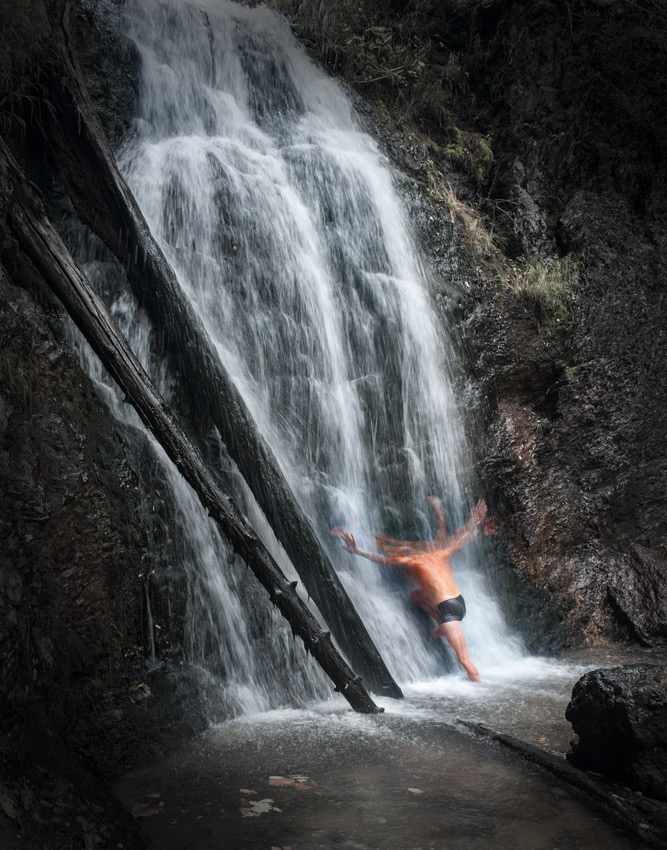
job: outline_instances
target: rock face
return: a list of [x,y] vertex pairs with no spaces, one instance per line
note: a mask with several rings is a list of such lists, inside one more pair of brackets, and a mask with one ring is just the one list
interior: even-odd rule
[[[487,77],[476,76],[479,95],[503,81],[502,94],[487,114],[495,152],[494,183],[486,208],[504,230],[505,252],[522,263],[533,258],[544,266],[568,257],[578,262],[578,281],[550,308],[524,291],[500,286],[487,278],[479,290],[480,302],[464,329],[484,396],[496,400],[480,412],[486,424],[483,466],[504,516],[514,566],[558,613],[572,642],[594,643],[627,638],[652,646],[667,639],[667,600],[664,577],[667,572],[666,499],[667,454],[662,434],[654,428],[667,404],[666,361],[667,294],[664,283],[665,230],[664,155],[653,144],[664,132],[664,93],[658,82],[664,72],[665,21],[660,22],[649,37],[642,15],[633,16],[629,3],[613,3],[614,10],[583,2],[557,12],[554,4],[541,4],[540,14],[516,7],[498,15],[488,32],[482,66]],[[501,61],[511,51],[511,64]]]
[[598,771],[649,796],[667,801],[667,667],[647,664],[592,671],[583,676],[574,687],[566,715],[578,737],[578,741],[573,741],[569,758],[581,767]]
[[[6,221],[12,198],[11,180],[0,168],[0,482],[0,657],[3,661],[0,694],[12,709],[2,720],[26,719],[25,705],[37,706],[43,697],[56,726],[76,719],[77,709],[69,700],[81,700],[68,685],[99,687],[103,678],[124,666],[124,655],[143,643],[140,570],[147,543],[139,517],[140,495],[135,467],[74,354],[77,346],[64,313],[16,242]],[[59,50],[58,28],[52,26],[45,6],[37,2],[31,25],[29,4],[19,2],[16,10],[19,23],[33,33],[34,66]],[[30,157],[44,157],[35,170],[54,199],[62,195],[53,187],[47,158],[35,143]],[[11,123],[4,114],[4,136],[20,157],[20,112]],[[19,61],[29,50],[19,42],[16,48],[17,60],[9,50],[7,75],[26,70]]]
[[[144,656],[141,578],[147,546],[136,467],[75,356],[71,331],[61,309],[14,240],[6,220],[13,186],[0,168],[0,741],[0,794],[3,810],[27,847],[93,846],[104,841],[133,848],[141,846],[133,822],[99,786],[99,771],[114,770],[101,730],[113,701],[113,688],[128,688],[121,675],[140,676],[136,661]],[[0,59],[3,108],[0,117],[2,135],[22,164],[29,159],[52,198],[63,200],[52,181],[48,162],[38,143],[39,133],[31,129],[22,139],[22,107],[32,102],[20,88],[43,95],[33,79],[41,62],[58,56],[58,19],[45,4],[18,1],[2,24],[2,44],[12,45]]]

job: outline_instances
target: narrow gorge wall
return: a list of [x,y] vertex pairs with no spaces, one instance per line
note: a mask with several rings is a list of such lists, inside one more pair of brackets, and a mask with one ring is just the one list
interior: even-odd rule
[[652,646],[667,638],[667,599],[664,580],[667,569],[667,455],[661,422],[667,405],[667,297],[665,278],[667,206],[665,192],[665,118],[666,22],[658,4],[576,3],[563,10],[545,8],[533,17],[511,8],[501,15],[484,54],[491,79],[476,71],[475,81],[481,92],[502,94],[486,108],[497,159],[483,208],[499,224],[509,256],[538,257],[548,265],[570,257],[579,265],[576,283],[552,306],[523,292],[518,298],[495,293],[469,321],[477,373],[498,401],[485,438],[490,479],[506,509],[512,534],[510,548],[518,569],[552,601],[572,638],[588,642],[627,637]]

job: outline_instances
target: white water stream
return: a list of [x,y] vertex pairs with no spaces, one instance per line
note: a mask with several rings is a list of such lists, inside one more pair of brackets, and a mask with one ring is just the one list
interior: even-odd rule
[[[140,50],[142,68],[139,108],[134,130],[119,154],[121,168],[143,212],[290,483],[337,568],[347,590],[393,674],[399,683],[426,682],[444,674],[443,661],[411,610],[403,577],[344,552],[326,530],[349,519],[397,535],[428,537],[435,526],[424,499],[433,492],[443,498],[451,525],[461,521],[481,494],[469,474],[470,460],[461,415],[451,389],[451,354],[446,333],[433,309],[429,279],[422,268],[389,166],[372,139],[362,131],[342,90],[308,60],[283,20],[265,8],[249,9],[219,0],[127,0],[127,31]],[[323,696],[330,687],[222,541],[187,486],[162,457],[162,473],[174,501],[172,538],[186,541],[172,550],[173,567],[187,573],[186,659],[200,669],[227,714],[258,712]],[[469,607],[464,626],[471,654],[484,679],[503,679],[503,669],[522,658],[521,642],[511,634],[479,568],[484,543],[476,543],[455,560],[455,576]],[[151,329],[126,293],[115,299],[114,314],[165,395],[178,393],[177,382],[155,363],[151,350]],[[293,571],[256,508],[250,507],[251,520],[286,570]],[[109,389],[114,414],[132,430],[141,428]],[[100,268],[89,261],[87,272],[94,279]]]

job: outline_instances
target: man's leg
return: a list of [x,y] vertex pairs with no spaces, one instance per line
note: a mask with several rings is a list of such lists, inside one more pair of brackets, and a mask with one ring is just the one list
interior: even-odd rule
[[478,671],[468,654],[464,635],[460,621],[456,620],[443,623],[432,633],[435,638],[445,637],[454,650],[459,661],[465,670],[470,680],[477,682],[481,681]]

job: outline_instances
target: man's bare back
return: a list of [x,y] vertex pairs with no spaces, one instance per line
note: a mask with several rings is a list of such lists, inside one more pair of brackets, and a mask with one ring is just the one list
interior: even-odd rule
[[452,566],[446,550],[442,550],[431,553],[421,553],[390,561],[393,565],[398,566],[421,591],[426,598],[434,606],[445,600],[459,596],[460,592],[452,577]]

